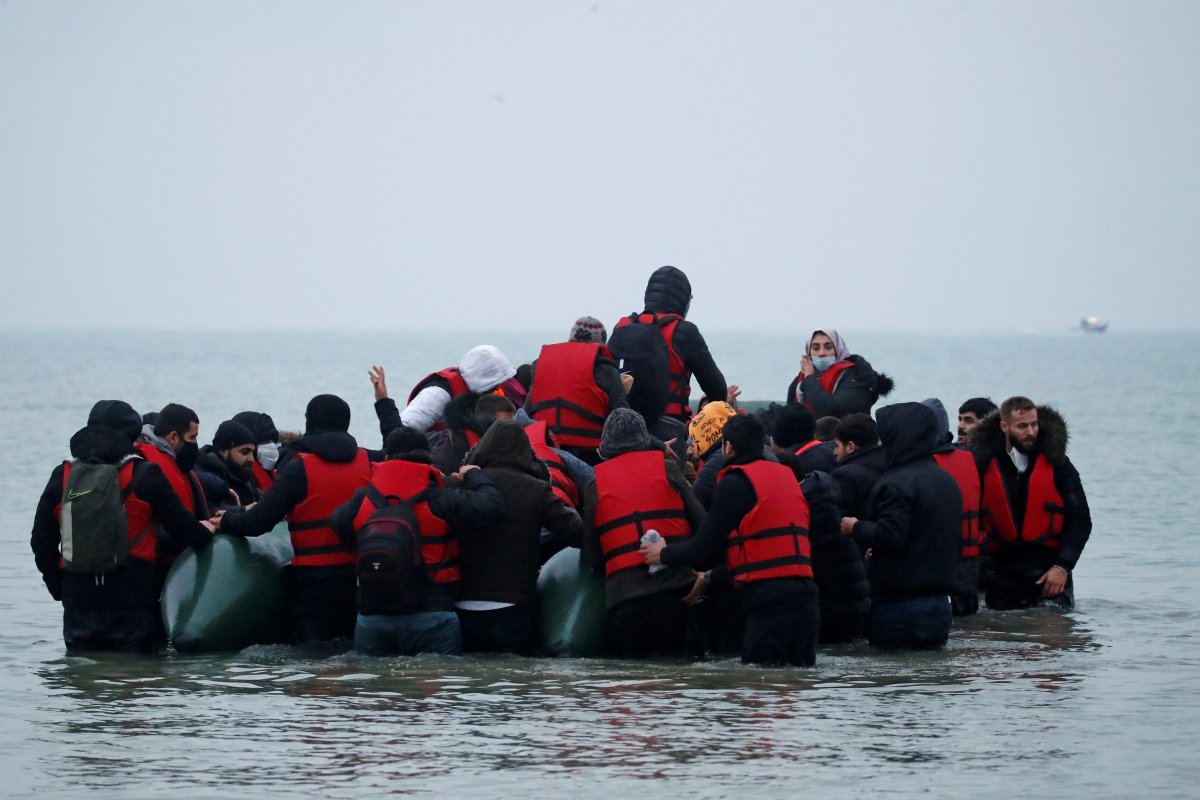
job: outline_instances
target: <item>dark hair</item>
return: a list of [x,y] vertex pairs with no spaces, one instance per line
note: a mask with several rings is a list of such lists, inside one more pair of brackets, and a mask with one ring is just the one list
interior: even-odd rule
[[152,426],[156,424],[160,413],[156,411],[150,411],[143,414],[142,419],[144,425],[150,425]]
[[840,421],[839,418],[832,416],[825,416],[816,420],[813,437],[821,442],[827,442],[833,439],[836,428]]
[[417,452],[428,452],[429,448],[428,440],[424,434],[410,427],[400,426],[389,433],[385,441],[385,450],[388,457],[392,458],[404,453]]
[[493,393],[480,396],[475,406],[474,411],[475,414],[484,414],[494,416],[499,413],[504,413],[515,414],[516,408],[510,399],[502,395]]
[[173,432],[183,436],[189,432],[192,423],[199,424],[199,418],[195,411],[185,406],[175,403],[168,403],[159,413],[154,428],[154,433],[160,437],[165,437]]
[[517,367],[514,376],[519,383],[527,390],[531,388],[533,379],[533,374],[532,365],[527,363]]
[[958,414],[972,413],[977,418],[981,419],[988,414],[998,409],[996,404],[987,397],[975,397],[964,401],[958,410]]
[[762,423],[756,415],[748,414],[740,414],[734,416],[727,421],[722,430],[723,441],[730,444],[733,448],[736,454],[749,454],[761,451],[765,434],[765,429]]
[[857,447],[866,448],[875,446],[879,441],[878,429],[875,420],[865,413],[854,413],[842,418],[835,429],[834,438],[838,441],[844,443],[854,443]]
[[1013,413],[1030,411],[1036,409],[1035,403],[1029,398],[1022,396],[1013,396],[1003,401],[1000,407],[1000,413],[1002,418],[1007,420]]
[[801,403],[790,403],[777,411],[772,429],[772,436],[777,446],[784,447],[805,444],[812,440],[815,427],[815,420],[810,410]]

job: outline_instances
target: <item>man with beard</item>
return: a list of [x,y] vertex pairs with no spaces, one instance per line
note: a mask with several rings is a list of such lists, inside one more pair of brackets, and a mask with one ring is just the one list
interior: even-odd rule
[[1069,609],[1075,604],[1071,573],[1092,532],[1090,512],[1078,472],[1066,456],[1067,428],[1064,419],[1049,406],[1037,406],[1028,397],[1016,396],[1003,401],[998,413],[989,414],[971,433],[970,443],[983,479],[981,531],[991,553],[991,561],[983,580],[988,608],[1001,609],[1025,608],[1047,600]]
[[234,420],[227,420],[219,426],[214,436],[212,444],[201,449],[196,471],[211,509],[248,506],[260,498],[254,472],[256,447],[255,435],[248,427]]

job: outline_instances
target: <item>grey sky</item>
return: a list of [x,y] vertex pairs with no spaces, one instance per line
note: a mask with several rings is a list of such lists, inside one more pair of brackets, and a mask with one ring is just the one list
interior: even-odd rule
[[671,263],[690,274],[695,293],[692,317],[706,329],[758,329],[831,324],[858,330],[1053,330],[1096,312],[1123,329],[1194,327],[1200,225],[1200,3],[418,2],[60,2],[5,0],[0,18],[0,326],[563,328],[582,312],[610,321],[638,308],[647,274]]

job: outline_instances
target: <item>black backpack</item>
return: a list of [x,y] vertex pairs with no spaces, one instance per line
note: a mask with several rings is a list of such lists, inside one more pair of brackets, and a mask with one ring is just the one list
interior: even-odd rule
[[638,322],[639,313],[629,315],[630,323],[616,327],[608,341],[608,349],[618,361],[621,371],[630,373],[635,379],[628,398],[630,408],[642,415],[648,425],[652,425],[665,411],[669,401],[669,356],[661,329],[675,318],[656,316],[655,322]]
[[355,556],[358,592],[358,611],[365,615],[389,615],[411,613],[419,610],[424,599],[427,581],[421,549],[419,526],[414,507],[427,494],[423,491],[408,499],[393,495],[384,496],[374,485],[368,485],[365,497],[377,508],[357,530]]

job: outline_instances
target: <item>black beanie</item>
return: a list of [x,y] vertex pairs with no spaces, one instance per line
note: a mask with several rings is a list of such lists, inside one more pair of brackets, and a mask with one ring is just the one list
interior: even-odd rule
[[92,408],[87,421],[87,425],[98,425],[107,427],[115,430],[131,442],[137,438],[142,429],[142,418],[128,403],[118,400],[103,400],[97,402]]
[[338,432],[347,432],[349,427],[351,415],[350,408],[346,402],[336,395],[328,394],[314,396],[308,403],[305,414],[306,431],[311,432],[315,430]]
[[802,403],[792,403],[783,407],[777,415],[772,433],[775,444],[781,447],[806,444],[813,439],[815,428],[815,420],[813,414]]
[[418,430],[401,425],[390,432],[385,441],[385,449],[388,457],[395,457],[404,453],[421,452],[429,452],[429,445],[426,436]]
[[280,436],[271,416],[263,412],[245,411],[232,416],[232,420],[240,423],[254,432],[256,443],[260,444],[279,441]]
[[254,433],[245,425],[234,420],[226,420],[219,425],[214,435],[212,445],[215,450],[227,450],[240,445],[249,444],[256,444]]

